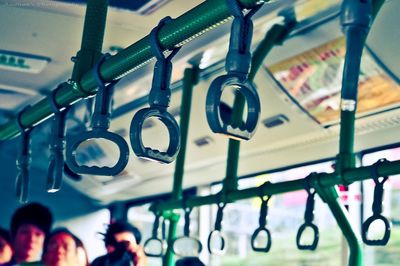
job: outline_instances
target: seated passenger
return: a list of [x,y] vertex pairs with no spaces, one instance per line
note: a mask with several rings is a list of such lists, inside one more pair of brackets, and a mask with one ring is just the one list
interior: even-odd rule
[[126,222],[116,222],[109,225],[105,234],[104,234],[104,240],[105,244],[108,254],[105,255],[96,259],[92,262],[91,266],[132,266],[130,265],[139,266],[143,266],[147,265],[147,260],[144,253],[143,248],[139,245],[141,240],[141,233],[137,228]]
[[46,266],[78,266],[78,248],[79,242],[78,238],[67,229],[65,228],[58,228],[52,232],[46,240],[43,256],[43,264]]
[[39,260],[41,255],[45,238],[51,227],[53,219],[51,213],[48,208],[38,203],[30,203],[23,206],[16,211],[13,216],[11,222],[11,235],[14,252],[11,266],[12,265],[24,262],[33,262]]
[[11,245],[12,246],[9,232],[6,230],[2,228],[0,228],[0,266],[3,266],[10,265],[13,253],[12,249]]
[[178,260],[177,259],[175,266],[205,266],[205,265],[199,258],[195,257],[185,257]]

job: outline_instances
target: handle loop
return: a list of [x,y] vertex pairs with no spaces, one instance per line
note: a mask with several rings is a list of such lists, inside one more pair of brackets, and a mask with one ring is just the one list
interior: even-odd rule
[[[312,188],[310,183],[312,177],[316,173],[312,173],[306,177],[306,187],[305,189],[308,195],[307,199],[305,212],[304,217],[305,222],[299,227],[296,238],[296,245],[299,250],[316,250],[319,240],[319,228],[313,223],[314,217],[315,198],[316,190]],[[311,244],[302,244],[301,238],[304,232],[308,228],[312,228],[314,238]]]
[[[227,135],[229,137],[241,140],[248,140],[254,135],[258,120],[260,111],[260,100],[254,83],[248,79],[248,75],[251,63],[251,54],[250,50],[253,31],[253,23],[251,18],[263,5],[259,5],[250,10],[248,14],[243,15],[237,0],[227,0],[227,4],[234,18],[232,23],[229,49],[226,60],[225,67],[227,74],[216,78],[211,84],[206,97],[206,112],[208,124],[213,132]],[[247,118],[245,122],[238,126],[227,123],[222,120],[220,112],[221,98],[223,90],[229,87],[236,89],[245,97],[247,104]]]
[[[382,215],[383,208],[382,206],[383,202],[384,188],[384,184],[387,180],[389,176],[380,176],[378,170],[379,165],[383,163],[389,161],[385,159],[381,159],[372,165],[371,170],[371,175],[373,179],[375,184],[374,193],[374,198],[372,207],[373,215],[366,220],[362,225],[362,238],[365,244],[375,246],[383,246],[387,244],[389,240],[391,231],[391,222],[387,218]],[[368,239],[367,235],[370,227],[373,222],[378,221],[376,220],[380,220],[384,223],[385,229],[384,234],[382,238],[377,240]],[[382,177],[381,181],[380,177]]]
[[[161,212],[155,212],[155,218],[152,231],[152,237],[146,240],[144,244],[144,251],[147,256],[152,257],[161,257],[165,254],[166,248],[166,242],[164,238],[164,236],[161,238],[158,237],[158,235],[160,224],[161,216],[162,216]],[[154,245],[158,248],[158,251],[151,250]],[[163,235],[165,234],[164,229],[163,231]]]
[[[259,252],[268,252],[270,249],[272,244],[272,240],[270,231],[266,228],[267,223],[268,209],[268,203],[271,197],[269,195],[265,197],[264,195],[260,195],[261,202],[260,209],[259,222],[259,226],[254,232],[251,238],[251,246],[254,251]],[[260,247],[258,244],[258,240],[259,236],[264,233],[267,237],[267,241],[264,247]]]
[[16,196],[20,203],[26,203],[28,200],[29,182],[30,184],[29,175],[29,169],[31,161],[30,140],[30,135],[32,131],[32,128],[25,128],[22,124],[21,119],[22,113],[31,106],[26,106],[23,110],[19,112],[16,120],[17,126],[21,134],[21,149],[18,157],[16,163],[17,168],[19,171],[16,178]]
[[[225,254],[226,250],[226,243],[224,234],[221,232],[222,226],[223,215],[223,211],[226,205],[226,203],[224,202],[220,202],[216,205],[218,205],[218,209],[216,217],[214,229],[209,235],[207,243],[208,250],[210,254],[218,255],[222,255]],[[220,245],[218,247],[214,247],[213,242],[214,242],[218,240]]]
[[[168,57],[164,57],[163,50],[158,40],[158,33],[161,27],[173,19],[169,17],[164,17],[159,23],[150,33],[150,47],[157,60],[156,64],[155,64],[151,90],[149,96],[149,107],[139,110],[134,116],[131,122],[130,129],[130,138],[132,149],[138,157],[163,163],[170,163],[175,160],[180,148],[180,133],[179,126],[174,118],[167,110],[170,102],[171,94],[170,86],[172,70],[172,59],[180,49],[180,47],[173,49]],[[144,146],[142,137],[142,133],[144,121],[151,117],[156,117],[165,125],[168,130],[169,136],[169,143],[167,151],[161,151]]]
[[69,86],[65,83],[60,85],[51,93],[51,97],[49,99],[50,105],[54,115],[52,126],[52,133],[50,147],[50,161],[47,178],[47,192],[51,193],[56,192],[61,188],[63,175],[64,163],[65,136],[66,130],[66,116],[69,110],[69,107],[62,110],[60,110],[61,107],[57,105],[56,100],[56,95],[59,90],[64,86]]
[[[95,109],[92,118],[92,130],[74,136],[69,139],[67,147],[67,154],[66,161],[69,167],[73,172],[81,174],[112,176],[119,174],[127,165],[129,158],[129,148],[124,138],[117,134],[108,131],[110,124],[110,120],[112,105],[112,97],[115,84],[119,81],[113,81],[106,85],[104,80],[101,78],[99,70],[101,65],[109,55],[105,54],[99,61],[93,70],[94,76],[99,88],[96,96],[95,105]],[[79,165],[76,161],[76,150],[81,143],[90,139],[101,139],[105,139],[116,144],[119,150],[119,158],[117,162],[114,166],[110,167],[105,166],[101,167],[97,166],[93,166]]]
[[[172,249],[174,253],[175,254],[182,257],[189,257],[198,256],[201,252],[203,247],[199,239],[190,236],[190,216],[192,209],[191,207],[186,207],[185,205],[184,210],[184,232],[183,236],[178,237],[173,240],[172,245]],[[179,250],[179,242],[185,244],[185,247],[193,247],[193,252],[188,252],[184,250]]]

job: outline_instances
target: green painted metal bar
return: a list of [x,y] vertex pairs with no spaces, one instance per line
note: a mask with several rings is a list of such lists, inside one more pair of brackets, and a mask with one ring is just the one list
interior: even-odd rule
[[[346,169],[355,168],[356,157],[354,151],[355,123],[358,89],[358,84],[362,53],[371,25],[372,19],[361,15],[362,10],[354,11],[355,8],[366,8],[365,13],[368,14],[366,7],[370,4],[373,11],[373,17],[375,17],[383,3],[381,0],[361,3],[357,4],[351,0],[344,0],[342,7],[342,25],[344,33],[346,37],[346,51],[341,93],[341,102],[339,144],[339,153],[337,156],[335,173],[338,173],[338,178],[346,185],[348,185],[347,180],[343,174]],[[349,266],[360,266],[363,264],[362,255],[362,243],[359,234],[354,229],[349,220],[347,211],[343,205],[337,199],[334,188],[332,186],[316,190],[329,206],[349,246]]]
[[78,82],[82,77],[85,73],[92,69],[102,55],[102,48],[104,37],[107,16],[108,4],[108,0],[89,0],[87,3],[87,7],[85,17],[80,51],[77,53],[76,57],[73,58],[74,64],[71,80]]
[[[181,146],[176,162],[174,174],[173,184],[172,199],[177,200],[182,199],[182,188],[184,173],[184,168],[189,126],[191,109],[193,87],[199,82],[199,73],[200,71],[198,67],[194,66],[193,68],[188,68],[184,71],[182,95],[180,117],[180,124]],[[174,262],[174,258],[172,250],[172,243],[175,237],[176,229],[179,219],[179,215],[176,215],[169,219],[170,222],[169,227],[167,243],[168,243],[166,254],[163,258],[163,266],[172,266]]]
[[[275,195],[304,189],[306,182],[304,178],[289,181],[274,183],[267,183],[259,187],[250,188],[227,193],[225,198],[227,202],[232,202],[255,197],[259,197],[260,193],[264,195]],[[335,185],[343,184],[340,179],[338,173],[334,172],[335,173],[318,173],[313,176],[310,181],[313,187],[329,188]],[[371,179],[372,166],[366,166],[362,167],[354,168],[344,170],[343,174],[347,182],[353,182]],[[382,162],[377,168],[378,174],[382,176],[387,176],[400,174],[400,160],[390,162]],[[215,204],[220,199],[218,195],[210,195],[208,196],[196,197],[188,199],[186,203],[187,207],[194,207]],[[182,209],[183,205],[182,200],[169,200],[158,204],[155,208],[156,210],[163,211],[177,209]]]
[[348,243],[349,251],[348,266],[359,266],[363,265],[362,240],[358,233],[354,230],[354,226],[351,224],[349,214],[343,204],[339,202],[339,198],[337,193],[334,187],[331,186],[327,188],[323,188],[324,192],[323,191],[325,202],[327,203],[341,230],[343,235]]
[[[161,46],[164,50],[182,46],[196,37],[226,22],[230,17],[230,12],[225,0],[214,0],[204,2],[180,16],[160,29],[159,34],[159,39]],[[148,35],[107,60],[100,66],[100,75],[107,81],[118,79],[139,68],[153,58],[149,42],[149,37]],[[65,88],[60,90],[56,97],[56,101],[60,106],[65,107],[87,96],[86,93],[91,94],[96,93],[96,83],[93,74],[89,71],[79,80],[78,84],[73,84],[72,88]],[[28,127],[33,126],[48,118],[52,113],[48,99],[45,98],[22,113],[21,119],[23,126]],[[15,118],[0,126],[0,140],[6,140],[18,135],[19,133]],[[252,0],[238,0],[243,8],[251,8],[260,3],[268,1]]]

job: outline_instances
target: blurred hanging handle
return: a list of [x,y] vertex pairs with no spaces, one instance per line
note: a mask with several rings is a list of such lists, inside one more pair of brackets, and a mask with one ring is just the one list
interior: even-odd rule
[[50,161],[47,178],[47,192],[51,193],[56,192],[61,188],[63,175],[64,163],[65,136],[66,126],[66,116],[69,110],[69,107],[62,110],[60,106],[57,105],[56,100],[56,95],[59,90],[64,86],[69,86],[68,83],[63,83],[53,90],[49,99],[51,107],[54,113],[54,116],[52,126],[52,131],[50,147],[51,156],[50,157]]
[[25,203],[28,201],[29,181],[30,183],[29,176],[29,169],[31,161],[30,140],[30,135],[32,131],[32,128],[24,128],[24,127],[21,121],[21,116],[24,110],[28,109],[31,106],[26,106],[23,110],[19,112],[16,120],[17,126],[21,134],[21,142],[20,153],[18,158],[16,162],[18,173],[16,179],[16,195],[20,203]]
[[[66,161],[70,169],[74,172],[78,174],[100,175],[107,176],[114,176],[120,173],[127,165],[129,158],[129,148],[124,138],[119,135],[109,131],[112,102],[112,96],[114,91],[114,87],[117,82],[116,80],[108,84],[101,78],[99,70],[101,65],[109,55],[105,54],[99,61],[93,70],[94,75],[98,84],[99,89],[96,96],[95,105],[95,109],[92,118],[92,130],[75,135],[68,140]],[[113,167],[101,166],[93,166],[79,165],[76,160],[76,151],[81,143],[90,139],[104,139],[113,143],[119,148],[119,157],[117,162]]]
[[[374,164],[372,168],[371,175],[373,179],[375,184],[374,193],[374,198],[372,207],[373,215],[366,220],[362,225],[362,238],[365,244],[375,246],[383,246],[387,244],[389,240],[391,231],[391,222],[387,218],[382,215],[383,207],[382,209],[383,202],[384,188],[384,184],[387,180],[389,176],[380,177],[377,169],[380,164],[387,162],[387,159],[380,159]],[[382,221],[385,227],[383,237],[376,240],[368,238],[368,232],[372,223],[373,223],[379,220]]]
[[[297,232],[296,241],[297,248],[300,250],[316,250],[319,240],[319,228],[313,223],[314,217],[315,198],[316,190],[311,187],[310,180],[315,173],[311,173],[310,175],[306,177],[306,190],[308,195],[307,200],[305,213],[304,218],[305,222],[300,227]],[[301,240],[302,236],[304,232],[307,228],[311,228],[313,235],[313,241],[309,244],[303,244]]]

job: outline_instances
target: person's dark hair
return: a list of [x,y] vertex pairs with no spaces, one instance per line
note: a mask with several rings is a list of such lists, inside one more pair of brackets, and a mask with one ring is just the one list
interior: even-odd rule
[[185,257],[178,260],[177,259],[175,266],[205,266],[205,265],[199,258],[195,257]]
[[104,237],[104,241],[106,246],[110,245],[114,247],[115,240],[114,236],[118,233],[126,232],[130,232],[134,235],[137,244],[140,244],[141,240],[142,237],[140,232],[139,229],[132,225],[127,222],[121,221],[116,221],[116,222],[109,224],[107,229],[105,233],[101,233]]
[[10,234],[8,230],[5,229],[0,227],[0,237],[4,239],[10,246],[12,245],[11,240]]
[[57,235],[62,233],[67,234],[71,236],[75,243],[76,247],[78,247],[81,242],[79,238],[73,234],[70,230],[64,227],[59,227],[50,232],[46,238],[45,241],[43,250],[43,254],[45,254],[47,250],[49,242],[53,237]]
[[10,228],[11,230],[11,237],[15,237],[19,227],[25,224],[31,224],[37,226],[41,230],[47,235],[49,232],[52,225],[53,219],[52,215],[49,209],[43,205],[38,203],[30,203],[23,206],[17,210],[13,215]]

